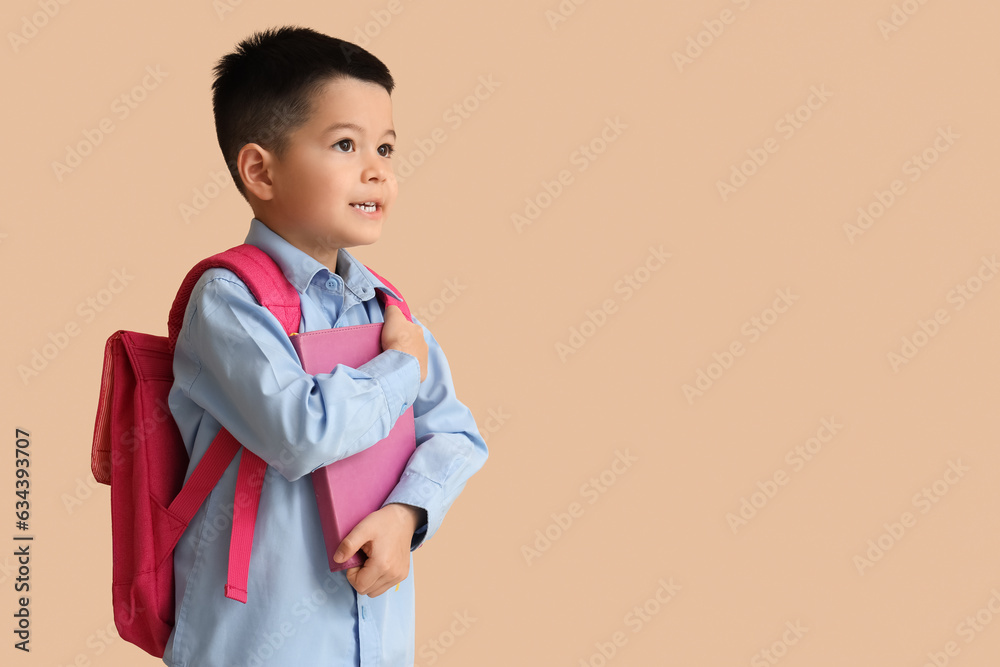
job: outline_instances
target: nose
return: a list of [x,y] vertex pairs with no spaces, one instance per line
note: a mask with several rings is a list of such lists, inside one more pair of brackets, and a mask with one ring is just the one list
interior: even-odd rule
[[381,182],[386,179],[391,168],[387,158],[380,156],[377,153],[369,156],[365,162],[362,172],[362,180],[365,182]]

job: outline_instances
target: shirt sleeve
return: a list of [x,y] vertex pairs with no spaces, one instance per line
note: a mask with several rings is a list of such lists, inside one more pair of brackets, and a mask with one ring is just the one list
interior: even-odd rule
[[204,408],[246,448],[256,454],[291,482],[320,467],[357,453],[387,436],[395,421],[415,401],[420,384],[418,359],[399,350],[387,350],[356,369],[339,364],[329,373],[313,375],[305,372],[289,339],[278,320],[264,307],[259,305],[243,282],[226,269],[207,270],[193,290],[175,352],[175,364],[186,363],[196,368],[191,383],[180,388],[189,399]]
[[449,509],[472,475],[483,466],[488,456],[488,449],[469,409],[457,398],[447,360],[441,348],[429,330],[413,316],[412,321],[421,325],[428,348],[428,366],[426,378],[419,386],[419,392],[413,405],[417,446],[396,486],[383,505],[395,502],[411,505],[426,510],[426,523],[416,528],[410,550],[417,548],[436,533]]

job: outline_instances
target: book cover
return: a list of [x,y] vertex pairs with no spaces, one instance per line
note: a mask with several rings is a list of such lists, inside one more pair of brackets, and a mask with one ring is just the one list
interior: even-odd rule
[[[366,516],[381,507],[397,483],[416,445],[413,410],[412,405],[397,420],[386,438],[356,454],[318,469],[311,474],[316,496],[331,572],[362,565],[365,555],[360,551],[343,563],[334,562],[333,555],[345,536]],[[304,370],[312,374],[330,373],[339,363],[354,369],[382,353],[381,338],[382,323],[369,324],[335,328],[293,335],[291,341],[298,354]]]

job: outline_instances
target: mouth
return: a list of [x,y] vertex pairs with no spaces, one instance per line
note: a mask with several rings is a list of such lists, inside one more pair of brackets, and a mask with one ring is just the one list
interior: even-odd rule
[[362,212],[369,213],[374,213],[382,207],[380,203],[376,201],[365,201],[367,202],[352,203],[351,206],[358,210]]

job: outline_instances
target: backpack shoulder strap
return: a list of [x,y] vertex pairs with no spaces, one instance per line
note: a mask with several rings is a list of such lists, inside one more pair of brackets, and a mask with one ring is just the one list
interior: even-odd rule
[[406,318],[412,322],[412,317],[410,311],[401,294],[390,282],[378,274],[368,266],[364,265],[367,269],[387,287],[398,295],[399,299],[384,290],[376,290],[376,296],[380,297],[384,309],[391,305],[397,305],[406,317]]
[[[246,604],[249,564],[256,518],[266,466],[262,459],[239,444],[226,429],[222,428],[209,447],[180,493],[171,505],[171,510],[184,517],[191,517],[214,487],[238,451],[242,449],[237,478],[225,596]],[[171,350],[175,346],[192,290],[204,272],[210,268],[225,268],[234,272],[247,285],[254,297],[276,317],[288,335],[298,332],[301,314],[300,297],[271,257],[255,246],[243,244],[201,261],[188,272],[173,302],[168,322],[168,334]]]
[[254,245],[243,244],[202,260],[190,270],[183,281],[173,302],[168,321],[168,335],[172,349],[176,342],[191,293],[203,273],[210,268],[225,268],[234,272],[247,285],[254,297],[278,319],[287,334],[296,333],[299,327],[300,315],[300,300],[297,292],[271,257]]

